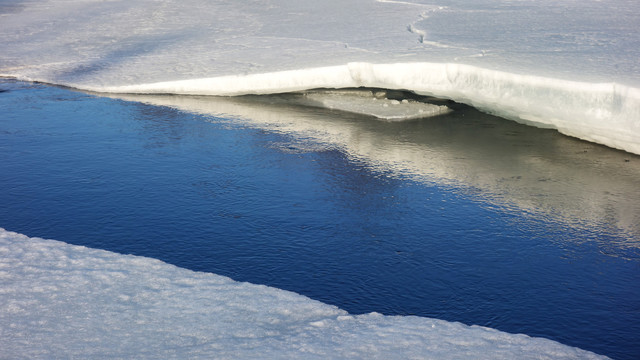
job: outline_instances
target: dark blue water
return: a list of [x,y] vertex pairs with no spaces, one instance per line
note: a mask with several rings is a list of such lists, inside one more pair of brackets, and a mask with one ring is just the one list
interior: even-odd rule
[[[493,327],[504,331],[544,337],[620,359],[640,358],[640,238],[636,230],[639,157],[568,139],[553,132],[524,127],[469,111],[456,118],[398,124],[365,124],[360,133],[387,138],[403,137],[416,148],[432,141],[434,154],[459,145],[465,152],[482,154],[484,148],[517,144],[518,157],[485,173],[466,168],[464,174],[493,174],[541,161],[549,163],[538,181],[576,190],[524,207],[525,199],[545,198],[546,193],[527,193],[521,172],[495,177],[510,183],[493,188],[489,183],[504,181],[475,179],[457,187],[454,181],[426,181],[392,167],[381,166],[339,144],[321,142],[227,118],[195,114],[170,108],[97,97],[63,89],[5,80],[0,87],[0,133],[0,227],[25,234],[119,252],[156,258],[179,266],[290,290],[356,313],[412,314]],[[322,116],[335,117],[336,126],[357,125],[374,120],[328,112]],[[579,166],[569,172],[577,177],[552,177],[564,168],[563,161]],[[594,211],[579,212],[570,207],[577,202],[594,205]],[[490,140],[478,140],[479,129],[489,129]],[[559,148],[576,150],[575,158]],[[554,168],[554,155],[561,166]]]

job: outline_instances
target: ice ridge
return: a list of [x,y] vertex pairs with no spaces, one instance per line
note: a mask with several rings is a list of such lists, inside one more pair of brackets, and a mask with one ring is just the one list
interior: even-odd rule
[[530,125],[555,129],[564,134],[640,155],[640,89],[615,83],[589,83],[518,74],[480,68],[475,66],[451,63],[432,63],[424,62],[377,64],[362,62],[352,62],[344,65],[272,72],[258,74],[225,76],[122,86],[103,87],[87,89],[100,92],[119,93],[210,95],[228,96],[250,94],[269,94],[321,88],[339,88],[368,87],[409,90],[418,94],[444,98],[471,105],[485,112]]

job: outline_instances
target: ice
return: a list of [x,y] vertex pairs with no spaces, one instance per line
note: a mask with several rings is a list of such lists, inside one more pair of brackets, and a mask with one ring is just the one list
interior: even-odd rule
[[640,38],[636,29],[640,19],[640,4],[636,1],[485,1],[481,2],[424,0],[392,1],[357,0],[301,1],[276,0],[255,2],[117,0],[110,1],[84,0],[54,1],[50,0],[0,7],[0,74],[25,80],[40,81],[102,92],[165,93],[215,95],[264,94],[324,88],[376,87],[409,90],[422,94],[467,103],[493,114],[532,125],[554,128],[567,135],[640,154]]
[[323,108],[373,116],[379,119],[391,121],[398,121],[443,115],[452,111],[449,107],[411,99],[389,99],[379,92],[365,91],[333,91],[331,92],[321,91],[319,92],[306,92],[301,103],[310,106],[318,106]]
[[344,66],[339,66],[241,76],[231,76],[92,89],[96,91],[120,93],[211,95],[265,94],[319,88],[372,87],[392,89],[407,89],[419,94],[445,98],[472,105],[489,113],[532,125],[556,129],[565,134],[635,153],[640,155],[640,89],[613,83],[607,84],[593,84],[507,73],[468,65],[431,63],[406,63],[388,64],[350,63]]
[[[268,97],[269,103],[294,104],[311,107],[323,108],[368,116],[387,121],[399,121],[424,118],[447,114],[452,110],[438,99],[426,98],[405,98],[406,93],[381,90],[349,89],[337,90],[323,90],[308,91],[297,93],[290,93]],[[146,96],[143,101],[152,100]],[[190,111],[194,109],[184,109]]]
[[62,242],[29,237],[0,229],[0,346],[3,358],[47,359],[52,358],[130,358],[143,359],[190,358],[294,358],[453,359],[457,358],[498,359],[595,359],[604,357],[546,339],[505,333],[488,328],[419,317],[384,316],[376,313],[355,315],[297,294],[265,286],[237,282],[225,277],[182,269],[153,259],[119,254],[66,244]]

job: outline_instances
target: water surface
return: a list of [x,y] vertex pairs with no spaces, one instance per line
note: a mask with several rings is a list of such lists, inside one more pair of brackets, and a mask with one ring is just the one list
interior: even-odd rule
[[294,291],[355,313],[375,311],[386,314],[427,316],[548,338],[616,358],[631,359],[640,356],[640,157],[565,137],[553,131],[530,128],[461,107],[449,116],[399,123],[387,123],[359,116],[293,106],[280,98],[134,97],[111,99],[57,88],[4,80],[0,88],[0,204],[0,226],[12,231],[108,250],[152,257],[183,267]]

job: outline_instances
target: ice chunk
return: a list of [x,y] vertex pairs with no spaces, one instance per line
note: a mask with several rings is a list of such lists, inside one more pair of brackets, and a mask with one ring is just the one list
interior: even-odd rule
[[369,116],[388,121],[399,121],[437,116],[448,113],[452,110],[445,105],[431,103],[424,97],[419,100],[412,100],[404,99],[400,101],[396,99],[390,99],[386,97],[387,92],[364,89],[355,89],[333,90],[324,89],[290,94],[283,94],[276,97],[271,96],[272,102],[277,99],[290,104],[297,104],[305,106],[317,107]]
[[380,98],[375,97],[371,91],[364,91],[360,94],[349,91],[341,91],[329,92],[320,91],[305,93],[305,104],[313,106],[318,106],[331,109],[372,116],[381,119],[391,121],[398,121],[436,116],[445,114],[451,112],[450,108],[444,105],[439,105],[418,101],[409,101],[406,99],[399,101],[394,99]]

